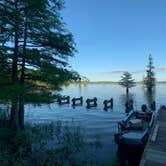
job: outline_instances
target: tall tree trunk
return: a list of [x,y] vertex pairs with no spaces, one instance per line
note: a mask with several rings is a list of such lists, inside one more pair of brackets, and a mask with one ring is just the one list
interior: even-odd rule
[[126,91],[127,96],[129,92],[129,88],[127,86]]
[[[26,14],[28,13],[25,13],[25,18],[24,31],[24,35],[23,48],[22,57],[21,72],[20,83],[23,84],[24,84],[25,78],[25,70],[26,54],[27,38],[27,30],[28,26]],[[24,128],[24,95],[22,95],[24,94],[20,95],[19,100],[19,121],[20,129],[23,130]]]
[[24,96],[22,95],[20,95],[19,100],[19,126],[22,131],[24,128]]
[[22,62],[21,77],[20,81],[22,82],[20,83],[24,83],[25,77],[25,66],[26,52],[27,38],[27,19],[25,20],[24,35],[24,40],[23,47]]
[[18,31],[19,26],[19,22],[18,17],[19,17],[18,10],[18,5],[17,7],[18,3],[18,0],[16,0],[15,3],[16,14],[15,19],[15,28],[14,26],[15,30],[14,45],[14,53],[12,65],[12,82],[14,83],[18,81],[18,59],[19,45],[18,47],[19,43],[19,29]]

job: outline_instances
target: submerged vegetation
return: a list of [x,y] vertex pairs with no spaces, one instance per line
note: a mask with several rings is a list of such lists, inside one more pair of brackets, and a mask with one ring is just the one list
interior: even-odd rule
[[100,148],[100,143],[96,138],[96,142],[90,143],[86,142],[84,130],[77,125],[73,122],[69,123],[66,123],[59,121],[55,123],[43,124],[27,124],[24,130],[16,134],[12,129],[8,128],[7,117],[3,112],[0,112],[0,160],[1,166],[5,166],[9,165],[16,166],[27,166],[31,165],[38,166],[48,166],[63,165],[67,164],[72,165],[77,163],[80,165],[91,165],[98,162],[91,157],[84,158],[84,157],[80,158],[81,154],[86,154],[88,148],[92,149]]

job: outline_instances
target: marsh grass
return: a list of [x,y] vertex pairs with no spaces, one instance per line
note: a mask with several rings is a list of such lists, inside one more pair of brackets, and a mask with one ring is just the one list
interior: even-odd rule
[[120,166],[120,164],[118,160],[117,156],[114,156],[111,161],[110,164],[111,162],[111,166]]
[[5,114],[1,112],[0,115],[0,165],[3,166],[52,166],[75,165],[97,165],[95,154],[90,156],[89,155],[87,149],[94,149],[93,152],[97,149],[101,147],[99,139],[97,137],[93,142],[87,143],[85,136],[85,132],[79,125],[72,121],[70,123],[59,121],[53,123],[45,124],[26,124],[24,130],[16,133],[9,128],[8,127],[8,122],[7,118]]

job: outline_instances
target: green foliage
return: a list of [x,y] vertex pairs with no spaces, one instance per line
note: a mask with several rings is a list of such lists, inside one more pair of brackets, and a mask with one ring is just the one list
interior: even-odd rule
[[122,78],[119,83],[120,85],[126,88],[128,94],[128,89],[134,87],[135,85],[134,79],[132,79],[132,75],[128,72],[124,72],[122,76]]
[[[29,96],[32,95],[31,101],[36,98],[32,97],[36,95],[40,98],[41,93],[41,101],[46,101],[46,97],[43,99],[44,94],[49,97],[47,102],[50,102],[50,92],[54,90],[60,90],[61,86],[67,81],[75,81],[81,78],[78,73],[72,70],[68,63],[68,58],[73,56],[76,51],[73,36],[66,28],[61,16],[61,11],[64,7],[64,0],[40,0],[36,1],[30,0],[22,0],[24,1],[13,0],[9,1],[5,0],[0,1],[0,57],[1,55],[0,64],[0,85],[3,90],[3,99],[8,98],[5,100],[13,100],[13,94],[15,94],[15,99],[22,93],[25,97],[28,93],[27,97],[30,102]],[[7,89],[11,89],[14,93],[9,94]]]

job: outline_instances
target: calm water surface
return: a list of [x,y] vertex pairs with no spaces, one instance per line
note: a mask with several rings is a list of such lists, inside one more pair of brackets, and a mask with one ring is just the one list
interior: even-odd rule
[[[79,106],[74,109],[72,108],[71,104],[64,105],[60,106],[56,103],[49,105],[34,106],[32,105],[26,105],[25,117],[25,121],[30,122],[40,122],[38,123],[57,121],[57,120],[70,121],[74,120],[77,124],[77,122],[85,129],[87,141],[93,141],[94,138],[97,137],[99,138],[102,145],[102,148],[95,152],[98,159],[102,162],[104,161],[106,165],[110,165],[112,161],[115,157],[117,148],[115,142],[114,144],[114,139],[113,135],[117,130],[117,122],[124,118],[126,116],[124,104],[126,99],[125,89],[120,86],[116,84],[90,84],[86,85],[71,85],[63,88],[62,95],[68,95],[72,98],[73,97],[78,97],[83,96],[84,100],[83,106]],[[139,110],[142,104],[148,104],[149,99],[143,88],[141,84],[137,84],[134,88],[130,89],[130,95],[134,102],[134,109]],[[166,84],[159,83],[157,84],[155,93],[153,98],[155,99],[157,107],[158,109],[161,105],[166,104]],[[92,98],[97,96],[98,100],[98,107],[87,110],[85,100],[88,98]],[[114,100],[114,106],[113,110],[103,111],[103,101],[106,99],[110,99],[112,96]]]

